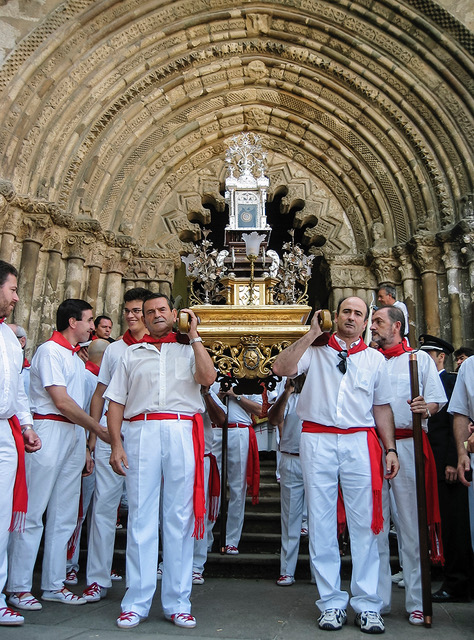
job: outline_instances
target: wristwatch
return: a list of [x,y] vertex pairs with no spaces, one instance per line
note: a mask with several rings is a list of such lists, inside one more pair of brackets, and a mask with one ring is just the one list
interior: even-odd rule
[[238,402],[240,402],[242,398],[240,397],[242,396],[238,395],[235,397]]

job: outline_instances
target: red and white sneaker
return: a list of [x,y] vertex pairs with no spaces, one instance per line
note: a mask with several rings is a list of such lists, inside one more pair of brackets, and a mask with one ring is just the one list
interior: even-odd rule
[[225,553],[227,554],[234,555],[238,555],[239,553],[238,548],[233,545],[227,545],[225,548]]
[[8,599],[8,603],[18,609],[23,610],[32,611],[41,610],[42,606],[40,602],[29,592],[19,592],[17,593],[11,593]]
[[111,580],[114,581],[122,581],[123,579],[122,575],[118,574],[117,572],[112,569],[111,574]]
[[85,589],[82,596],[87,602],[97,602],[106,597],[107,593],[107,588],[102,587],[96,582],[94,582]]
[[87,603],[87,600],[81,597],[76,595],[66,588],[59,590],[47,590],[43,591],[42,596],[42,600],[46,601],[59,602],[64,604],[73,605],[82,605]]
[[195,585],[200,585],[204,584],[204,579],[202,573],[195,571],[193,571],[192,576],[192,584]]
[[409,623],[413,625],[423,625],[425,621],[424,617],[423,612],[419,610],[415,610],[409,614]]
[[165,617],[172,622],[177,626],[184,628],[194,628],[196,625],[196,620],[191,614],[187,613],[175,613],[177,614],[167,615]]
[[289,586],[295,583],[295,579],[294,576],[290,575],[283,575],[279,577],[279,579],[275,583],[279,586]]
[[7,607],[2,607],[4,608],[0,608],[0,625],[7,626],[20,626],[24,624],[24,617],[18,613]]
[[137,626],[146,619],[138,614],[132,611],[128,612],[122,612],[116,621],[117,626],[122,629],[128,629],[133,628]]
[[71,569],[71,570],[67,572],[65,581],[64,582],[65,585],[73,586],[78,584],[78,581],[77,572],[75,569]]

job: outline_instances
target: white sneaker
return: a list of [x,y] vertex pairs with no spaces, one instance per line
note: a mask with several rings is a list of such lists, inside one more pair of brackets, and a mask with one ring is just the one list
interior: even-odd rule
[[29,592],[19,592],[17,593],[11,593],[8,599],[8,603],[18,609],[23,610],[32,611],[41,610],[42,606],[40,602]]
[[355,625],[359,626],[361,631],[366,633],[373,634],[377,634],[384,633],[385,629],[383,620],[379,613],[372,611],[365,611],[357,614],[355,618]]
[[409,623],[413,625],[423,625],[425,621],[424,617],[423,612],[419,610],[414,610],[416,611],[411,612],[409,616]]
[[162,581],[163,572],[161,568],[158,568],[157,571],[157,581]]
[[123,580],[123,576],[112,570],[111,573],[111,581],[121,581]]
[[295,583],[295,581],[294,576],[290,575],[281,575],[277,581],[276,580],[276,584],[279,586],[289,586]]
[[24,617],[18,613],[7,607],[2,607],[4,608],[0,608],[0,626],[20,626],[24,624]]
[[41,598],[45,601],[59,602],[70,605],[82,605],[87,603],[87,600],[82,597],[76,595],[70,591],[66,588],[59,590],[49,590],[43,591]]
[[142,621],[147,619],[132,611],[130,612],[122,612],[116,621],[117,626],[122,629],[128,629],[133,628],[139,625]]
[[107,588],[102,587],[96,582],[94,582],[85,589],[82,596],[87,602],[97,602],[106,597],[107,593]]
[[345,610],[336,608],[326,609],[321,615],[318,620],[318,625],[320,629],[327,630],[338,630],[342,628],[342,626],[346,624],[347,620],[347,614]]
[[195,585],[201,585],[205,583],[203,576],[200,572],[193,571],[192,576],[192,584]]
[[71,569],[71,570],[67,572],[65,581],[64,582],[65,585],[73,586],[78,584],[78,581],[77,572],[75,569]]
[[194,628],[196,625],[196,620],[191,614],[187,613],[177,613],[170,615],[165,615],[166,619],[171,621],[177,626],[184,628]]
[[405,583],[403,578],[402,580],[401,580],[397,583],[397,587],[402,589],[403,588],[404,590],[405,586]]
[[392,575],[391,578],[392,583],[397,584],[401,581],[403,580],[403,571],[400,571]]

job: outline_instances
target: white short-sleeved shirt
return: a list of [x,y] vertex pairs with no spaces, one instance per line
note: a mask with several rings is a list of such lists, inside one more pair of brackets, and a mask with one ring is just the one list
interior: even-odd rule
[[[302,422],[296,411],[300,396],[300,394],[293,393],[289,396],[284,413],[284,423],[279,445],[280,451],[290,453],[299,453],[299,445],[302,428]],[[277,385],[276,390],[279,398],[285,389],[286,377]]]
[[[409,353],[403,353],[402,355],[390,358],[387,362],[387,369],[394,397],[391,403],[396,429],[413,429],[413,415],[407,401],[412,397],[410,384]],[[439,410],[446,404],[447,398],[440,378],[434,362],[426,352],[418,351],[417,355],[419,386],[419,395],[422,395],[427,403],[439,403]],[[428,419],[422,419],[422,427],[427,433],[428,429]]]
[[130,346],[119,363],[104,395],[106,399],[124,405],[124,419],[129,419],[142,413],[167,412],[191,414],[204,413],[204,404],[200,391],[200,385],[194,380],[195,368],[194,352],[191,346],[177,343],[162,343],[160,351],[151,343],[138,343]]
[[457,375],[457,379],[454,388],[447,411],[451,414],[457,413],[468,417],[474,421],[474,356],[471,356],[461,364]]
[[[252,425],[252,420],[251,415],[241,406],[237,400],[229,396],[228,405],[228,423],[232,424],[237,423],[247,425]],[[252,394],[248,395],[242,394],[242,396],[262,406],[263,402],[261,394]]]
[[116,369],[117,365],[120,361],[125,353],[129,345],[128,345],[121,339],[110,344],[104,352],[97,380],[96,381],[108,386]]
[[84,405],[83,408],[86,413],[90,413],[90,408],[91,400],[97,385],[97,376],[88,369],[86,367],[85,376],[84,401]]
[[376,427],[372,409],[373,405],[389,404],[392,399],[392,394],[386,370],[386,361],[382,354],[370,347],[347,357],[347,369],[344,375],[336,368],[340,361],[339,352],[328,345],[308,348],[298,363],[298,375],[306,372],[306,380],[298,402],[297,413],[302,420],[343,429],[357,427]]
[[[208,414],[206,410],[203,414],[204,433],[205,449],[205,453],[208,453],[212,451],[212,446],[213,442],[214,434],[211,421]],[[226,413],[227,410],[225,405],[221,401],[217,395],[220,389],[220,385],[218,382],[214,382],[209,391],[212,398],[215,403]]]
[[405,322],[405,336],[408,336],[409,332],[409,322],[408,311],[406,305],[401,301],[395,301],[393,305],[393,306],[399,308],[402,312],[404,316]]
[[20,376],[24,359],[23,352],[17,338],[9,326],[4,323],[0,323],[0,419],[8,419],[16,415],[21,425],[34,423],[29,409],[29,402],[25,392],[23,381]]
[[60,386],[65,387],[68,394],[82,409],[84,405],[85,365],[77,354],[53,341],[49,340],[38,347],[31,364],[30,389],[31,410],[39,414],[48,414],[53,413],[58,414],[58,410],[45,387],[54,386]]

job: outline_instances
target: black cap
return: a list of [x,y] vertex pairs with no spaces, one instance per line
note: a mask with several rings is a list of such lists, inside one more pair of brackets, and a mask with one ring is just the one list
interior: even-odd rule
[[443,352],[448,355],[452,354],[454,352],[454,348],[451,344],[444,340],[440,338],[427,334],[423,334],[419,336],[420,348],[421,350],[430,351],[434,350]]

